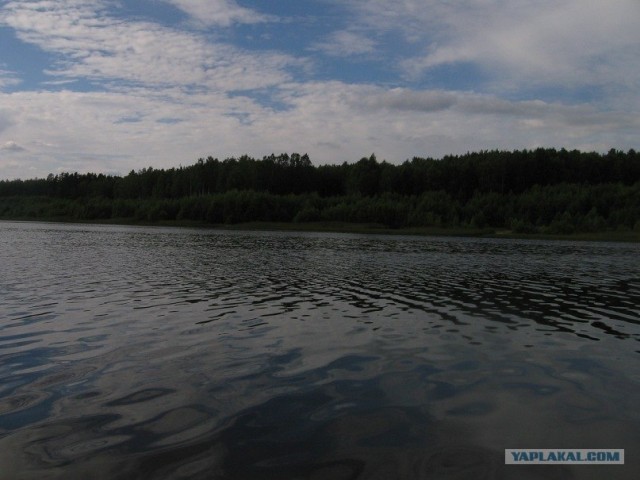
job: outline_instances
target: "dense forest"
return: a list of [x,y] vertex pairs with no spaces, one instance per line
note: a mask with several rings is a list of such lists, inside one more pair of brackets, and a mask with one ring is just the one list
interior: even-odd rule
[[640,230],[640,155],[632,149],[627,152],[612,150],[605,154],[549,149],[517,151],[484,151],[439,159],[416,157],[399,165],[378,161],[373,154],[354,163],[314,166],[307,155],[293,154],[270,155],[258,160],[245,156],[221,161],[212,157],[198,160],[194,165],[168,169],[146,168],[121,177],[101,174],[64,173],[41,179],[0,181],[0,218],[9,219],[160,221],[192,221],[213,224],[227,224],[258,221],[293,222],[344,222],[377,224],[392,228],[413,227],[460,227],[506,229],[522,233],[565,233],[616,230]]

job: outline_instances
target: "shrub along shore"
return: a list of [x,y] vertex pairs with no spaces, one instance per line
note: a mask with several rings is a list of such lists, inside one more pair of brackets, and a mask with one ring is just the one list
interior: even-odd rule
[[612,150],[605,154],[549,149],[510,152],[492,151],[445,157],[439,160],[415,158],[398,165],[378,161],[374,155],[352,164],[313,166],[307,155],[274,155],[258,160],[246,156],[220,161],[211,157],[199,160],[191,166],[168,169],[145,169],[122,176],[69,173],[50,175],[45,179],[0,181],[0,219],[242,227],[441,234],[561,236],[639,240],[640,234],[640,156],[633,150],[626,152]]

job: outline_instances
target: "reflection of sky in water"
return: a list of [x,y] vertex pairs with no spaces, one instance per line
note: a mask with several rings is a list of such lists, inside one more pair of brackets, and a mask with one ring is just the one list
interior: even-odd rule
[[0,223],[0,311],[4,312],[0,346],[0,466],[8,473],[22,471],[26,478],[38,478],[46,471],[61,476],[91,472],[91,478],[126,478],[145,470],[151,478],[208,478],[215,472],[224,478],[453,478],[600,478],[613,467],[551,467],[510,471],[503,464],[504,448],[627,448],[627,466],[616,469],[617,478],[636,478],[638,441],[640,276],[637,245],[555,242],[244,232]]

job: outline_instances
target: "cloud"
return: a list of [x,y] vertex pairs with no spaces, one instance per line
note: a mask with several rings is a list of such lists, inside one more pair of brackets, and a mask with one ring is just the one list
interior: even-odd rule
[[435,112],[447,109],[453,106],[456,102],[456,95],[450,92],[442,91],[417,91],[404,88],[397,88],[389,90],[376,89],[376,93],[359,99],[361,105],[355,104],[370,111],[378,111],[382,110],[395,111]]
[[14,86],[20,84],[20,80],[16,77],[14,72],[9,71],[0,69],[0,90],[8,86]]
[[14,141],[8,141],[3,144],[0,144],[0,151],[17,152],[21,152],[26,150],[26,149],[19,145]]
[[270,15],[262,14],[247,8],[241,7],[233,0],[164,0],[180,9],[186,13],[196,22],[204,26],[218,26],[227,27],[235,23],[251,24],[278,21],[277,17]]
[[370,54],[375,52],[376,42],[364,35],[351,31],[345,30],[332,33],[324,42],[318,42],[312,46],[312,50],[320,51],[328,55],[338,57],[345,57]]
[[150,165],[168,167],[191,162],[203,155],[223,153],[235,154],[242,150],[243,143],[249,145],[254,133],[228,114],[236,112],[253,117],[262,111],[262,107],[246,97],[229,98],[222,93],[187,94],[178,89],[149,90],[140,88],[119,92],[20,92],[0,95],[0,103],[11,116],[23,138],[21,144],[29,145],[30,158],[38,167],[38,174],[42,176],[52,171],[118,171],[124,174],[132,168],[142,168]]
[[[356,160],[374,151],[380,159],[398,162],[416,155],[438,157],[452,153],[498,148],[506,149],[550,146],[605,151],[611,148],[637,148],[636,132],[640,129],[640,121],[636,116],[622,112],[603,112],[590,105],[571,106],[539,101],[508,101],[491,95],[435,90],[388,89],[371,85],[353,85],[335,82],[286,83],[273,95],[287,108],[275,110],[245,95],[228,96],[222,92],[185,93],[182,89],[130,89],[119,92],[20,92],[0,95],[0,103],[22,136],[11,139],[18,145],[29,146],[29,167],[38,167],[35,171],[24,168],[0,172],[0,176],[46,176],[49,172],[66,171],[121,172],[150,166],[165,168],[192,163],[199,157],[211,155],[221,158],[248,154],[259,158],[272,152],[307,152],[315,163],[337,163]],[[166,119],[182,119],[176,123]]]
[[[417,155],[437,157],[452,153],[498,148],[506,149],[551,146],[605,151],[613,145],[617,148],[631,148],[635,140],[630,132],[640,127],[640,121],[634,116],[616,112],[601,112],[589,105],[572,106],[536,101],[504,101],[494,96],[460,92],[396,90],[389,92],[382,87],[346,84],[339,82],[317,82],[303,85],[293,84],[284,87],[281,100],[290,106],[287,111],[256,115],[253,125],[259,145],[279,145],[276,151],[292,150],[307,151],[315,162],[338,162],[360,158],[363,153],[375,151],[378,156],[396,162]],[[421,104],[422,108],[410,108],[411,101]],[[580,118],[589,118],[589,122],[581,123]],[[318,146],[310,150],[309,145]]]
[[[8,110],[4,109],[0,109],[0,134],[1,134],[6,130],[13,125],[13,121],[11,118],[11,114]],[[1,96],[1,91],[0,94]]]
[[452,111],[467,116],[472,115],[486,118],[491,117],[508,119],[513,117],[545,119],[554,116],[564,118],[569,125],[592,125],[604,123],[612,127],[614,123],[623,128],[640,123],[640,120],[636,121],[635,116],[616,112],[602,112],[586,105],[577,105],[571,106],[551,103],[538,100],[505,100],[494,95],[440,90],[414,90],[406,88],[395,88],[388,90],[382,87],[369,87],[361,86],[345,97],[344,101],[362,113],[400,115],[406,113],[427,114],[448,111]]
[[400,60],[400,65],[411,79],[421,78],[438,67],[465,64],[473,64],[487,76],[494,91],[519,90],[540,86],[561,86],[565,88],[577,88],[583,86],[604,86],[613,90],[637,91],[640,86],[640,58],[636,53],[640,48],[640,31],[637,27],[637,20],[640,16],[640,3],[636,0],[612,0],[605,2],[594,0],[465,0],[454,2],[439,0],[397,0],[392,10],[384,0],[371,0],[364,2],[347,0],[343,3],[353,11],[355,28],[376,32],[394,32],[410,43],[415,54]]
[[0,12],[0,23],[13,28],[21,40],[58,55],[59,60],[55,68],[47,70],[48,74],[61,77],[100,80],[126,81],[149,86],[200,86],[220,90],[238,90],[260,88],[280,83],[289,79],[287,68],[302,65],[299,61],[287,55],[272,53],[254,55],[224,43],[212,43],[195,33],[173,29],[149,22],[120,20],[110,15],[102,1],[69,0],[65,2],[38,1],[34,2],[9,2]]

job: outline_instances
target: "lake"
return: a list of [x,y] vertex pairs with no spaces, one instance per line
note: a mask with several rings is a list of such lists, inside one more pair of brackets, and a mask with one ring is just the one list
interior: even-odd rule
[[[640,471],[640,250],[639,244],[279,232],[261,232],[9,222],[0,222],[0,477],[10,479],[202,479],[511,479],[637,479]],[[625,449],[625,465],[505,465],[505,448]]]

